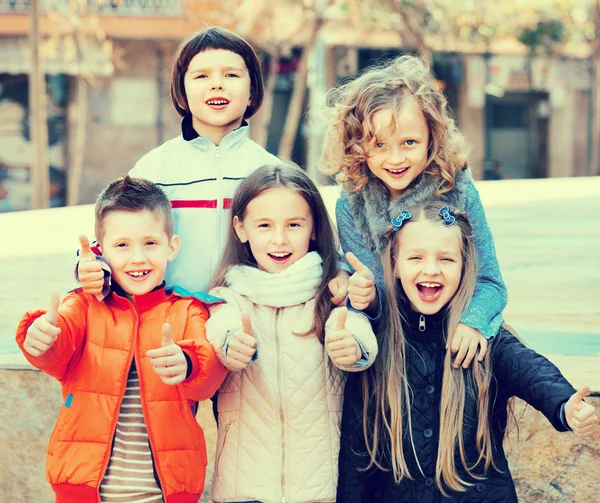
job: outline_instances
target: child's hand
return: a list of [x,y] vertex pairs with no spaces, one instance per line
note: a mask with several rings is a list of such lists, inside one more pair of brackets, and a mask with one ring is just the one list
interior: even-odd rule
[[350,265],[355,269],[355,273],[349,278],[348,295],[351,304],[354,309],[361,310],[365,310],[376,297],[376,292],[374,276],[371,270],[359,261],[357,257],[352,252],[347,252],[346,257]]
[[598,426],[599,418],[598,414],[593,406],[583,401],[583,400],[590,390],[589,386],[583,386],[578,392],[571,396],[565,406],[565,414],[567,423],[574,433],[582,437],[588,437],[592,435]]
[[58,316],[58,310],[60,302],[60,298],[58,292],[51,292],[50,308],[44,316],[39,317],[29,326],[24,343],[23,348],[30,356],[39,357],[45,354],[52,346],[58,337],[61,331],[57,326]]
[[77,269],[80,285],[84,292],[93,295],[97,295],[102,293],[104,281],[104,273],[101,264],[96,260],[96,256],[91,249],[88,238],[84,235],[80,235],[79,239],[81,247],[79,261]]
[[478,356],[478,361],[483,361],[487,352],[488,342],[482,334],[477,330],[463,323],[459,323],[457,329],[451,342],[451,350],[452,354],[458,353],[455,358],[453,366],[456,370],[462,365],[465,369],[469,367],[477,352],[478,347],[480,348]]
[[329,289],[332,295],[331,302],[333,304],[336,306],[340,306],[344,304],[348,293],[348,288],[350,275],[347,271],[341,270],[336,275],[328,284]]
[[331,358],[336,365],[352,366],[362,357],[362,352],[358,343],[351,333],[345,327],[348,311],[346,308],[340,308],[335,331],[326,334],[325,343]]
[[168,385],[175,385],[183,382],[186,378],[188,365],[182,348],[173,342],[171,328],[169,323],[165,323],[162,328],[162,335],[161,348],[147,351],[146,355],[149,359],[155,373],[158,374],[163,382]]
[[241,313],[242,329],[237,331],[230,340],[227,350],[227,355],[225,358],[220,347],[217,352],[225,367],[231,370],[237,371],[245,369],[250,363],[257,349],[258,341],[254,338],[250,316],[247,312]]

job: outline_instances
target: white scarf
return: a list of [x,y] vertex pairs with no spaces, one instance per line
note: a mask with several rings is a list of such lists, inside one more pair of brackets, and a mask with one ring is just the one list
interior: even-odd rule
[[318,285],[322,277],[322,260],[318,252],[310,252],[279,274],[272,274],[254,267],[246,266],[234,266],[227,273],[225,279],[227,287],[239,294],[245,296],[255,304],[273,307],[286,307],[303,304],[315,297]]

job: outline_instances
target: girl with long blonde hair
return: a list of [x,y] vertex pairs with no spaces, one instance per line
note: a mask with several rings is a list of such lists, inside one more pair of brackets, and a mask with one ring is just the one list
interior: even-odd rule
[[479,349],[478,360],[483,360],[489,341],[496,335],[503,321],[501,314],[507,302],[507,292],[500,273],[493,240],[478,193],[467,167],[469,148],[451,116],[445,97],[429,68],[417,57],[401,56],[384,66],[370,68],[357,78],[331,91],[321,167],[324,172],[335,175],[344,192],[337,202],[336,214],[341,245],[356,273],[352,277],[348,288],[350,304],[356,309],[364,310],[377,321],[384,303],[383,270],[378,257],[387,245],[386,228],[390,218],[398,214],[402,208],[432,200],[441,200],[467,212],[473,225],[475,247],[480,267],[474,297],[452,334],[451,347],[456,356],[454,365],[468,367]]
[[514,335],[501,327],[484,361],[477,361],[467,370],[453,368],[450,349],[445,345],[469,305],[476,285],[477,267],[472,228],[465,213],[440,203],[429,203],[401,211],[392,221],[389,242],[383,254],[385,285],[389,292],[389,301],[380,327],[379,354],[374,366],[357,379],[349,379],[346,389],[342,425],[338,501],[343,503],[472,501],[517,502],[517,496],[502,444],[507,425],[509,399],[516,395],[542,412],[558,431],[572,430],[583,436],[591,435],[597,426],[598,416],[593,407],[582,401],[589,388],[576,391],[551,362],[523,345]]

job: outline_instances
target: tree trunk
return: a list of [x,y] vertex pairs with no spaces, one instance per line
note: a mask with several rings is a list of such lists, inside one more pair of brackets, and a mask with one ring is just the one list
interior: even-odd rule
[[310,36],[306,45],[303,49],[299,66],[296,72],[293,91],[288,108],[284,129],[280,142],[278,155],[283,159],[290,159],[294,144],[301,116],[307,84],[308,65],[310,54],[315,44],[319,32],[324,22],[322,18],[317,18],[312,24]]
[[68,175],[67,206],[73,206],[79,203],[80,190],[82,175],[85,150],[88,109],[88,83],[82,75],[77,77],[76,106],[76,116],[74,138],[74,145],[72,163],[69,168]]
[[274,93],[276,82],[279,71],[280,47],[276,47],[267,49],[270,59],[269,69],[266,80],[263,103],[260,109],[252,119],[251,128],[251,136],[254,141],[266,149],[268,137],[268,129],[272,116]]
[[593,9],[593,13],[595,32],[594,51],[592,57],[592,72],[591,95],[591,100],[592,120],[590,154],[589,165],[587,174],[591,176],[600,175],[600,0],[595,0]]
[[30,170],[31,190],[31,209],[41,209],[49,207],[49,194],[50,190],[49,182],[48,146],[47,105],[45,75],[41,64],[40,51],[39,14],[40,0],[31,0],[30,6],[31,28],[29,38],[31,53],[31,67],[29,77],[29,123],[30,137],[33,150]]

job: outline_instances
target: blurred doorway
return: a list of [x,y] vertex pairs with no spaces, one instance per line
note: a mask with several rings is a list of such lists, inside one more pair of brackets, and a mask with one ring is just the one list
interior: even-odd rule
[[508,92],[501,97],[490,97],[488,104],[490,116],[488,136],[489,144],[486,154],[487,162],[498,162],[504,178],[545,178],[548,174],[548,140],[550,107],[548,94],[533,92]]

